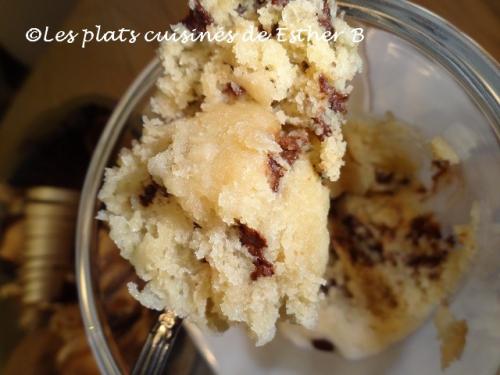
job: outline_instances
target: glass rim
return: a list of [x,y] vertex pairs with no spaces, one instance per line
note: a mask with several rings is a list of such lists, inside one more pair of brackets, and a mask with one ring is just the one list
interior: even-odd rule
[[[338,2],[340,11],[345,11],[348,16],[394,34],[416,46],[446,68],[470,95],[487,119],[498,142],[500,138],[500,120],[498,63],[474,41],[448,22],[426,9],[405,0],[345,0]],[[132,111],[154,85],[162,70],[161,61],[156,56],[134,81],[120,100],[107,123],[96,147],[86,175],[80,201],[77,226],[75,268],[81,313],[87,337],[95,359],[102,373],[111,374],[122,374],[108,343],[95,300],[95,294],[92,271],[91,248],[97,225],[95,217],[97,205],[96,197],[101,186],[105,168]]]
[[488,52],[469,36],[446,20],[423,7],[406,0],[343,0],[338,2],[340,9],[346,11],[349,16],[392,33],[415,46],[422,52],[443,66],[472,98],[487,120],[498,141],[500,137],[500,85],[499,64]]

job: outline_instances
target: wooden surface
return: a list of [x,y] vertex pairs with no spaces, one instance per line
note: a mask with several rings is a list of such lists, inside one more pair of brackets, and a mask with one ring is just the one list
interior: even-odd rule
[[[46,131],[50,125],[39,126],[41,117],[48,119],[63,108],[76,105],[88,99],[111,102],[116,102],[137,74],[154,55],[155,43],[138,43],[133,45],[117,43],[93,43],[82,49],[78,44],[54,44],[49,47],[45,55],[40,59],[31,75],[15,99],[0,128],[0,180],[7,177],[29,138],[35,138],[39,132]],[[147,30],[165,30],[167,25],[181,18],[186,10],[185,0],[150,0],[146,2],[130,0],[80,0],[62,29],[79,29],[100,24],[106,29],[116,29],[127,27],[143,32]],[[500,2],[493,0],[417,0],[416,2],[434,11],[454,24],[479,42],[496,58],[500,58]]]
[[498,62],[500,59],[500,0],[414,0],[413,2],[418,4],[430,10],[446,19],[475,40],[493,56]]

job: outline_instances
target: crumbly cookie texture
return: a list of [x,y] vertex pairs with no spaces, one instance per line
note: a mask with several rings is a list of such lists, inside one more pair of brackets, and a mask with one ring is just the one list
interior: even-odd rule
[[164,43],[159,51],[164,71],[157,83],[158,90],[151,101],[152,116],[145,118],[142,139],[120,153],[117,166],[107,170],[99,198],[106,205],[98,217],[109,224],[111,237],[146,284],[142,290],[130,283],[130,292],[146,306],[159,310],[167,308],[200,326],[220,330],[239,323],[245,326],[258,345],[268,342],[274,335],[277,320],[288,320],[310,328],[315,324],[328,254],[329,236],[327,226],[329,191],[324,182],[338,179],[345,147],[340,127],[343,122],[346,102],[351,89],[348,83],[360,68],[360,59],[343,20],[335,17],[335,4],[327,1],[264,1],[202,0],[190,2],[191,14],[173,29],[178,33],[191,29],[197,35],[205,31],[215,32],[220,29],[244,32],[250,28],[271,33],[278,25],[290,29],[306,24],[321,33],[327,29],[344,30],[346,35],[331,43],[304,43],[278,42],[275,37],[259,42],[251,42],[238,38],[233,42]]
[[[443,190],[448,185],[461,186],[458,157],[442,139],[429,145],[419,134],[390,117],[382,121],[352,121],[346,125],[344,131],[348,146],[345,166],[341,179],[332,186],[333,200],[330,213],[330,258],[326,273],[327,283],[322,289],[325,294],[316,328],[307,330],[287,324],[283,326],[284,332],[298,344],[323,350],[336,348],[346,357],[356,359],[375,354],[405,337],[422,324],[436,306],[454,290],[475,252],[474,230],[478,215],[473,207],[471,225],[444,224],[435,208],[440,198],[448,198],[452,196]],[[430,172],[429,183],[423,183],[423,170]]]
[[[319,157],[314,166],[326,177],[332,180],[338,179],[345,147],[340,127],[344,120],[347,99],[352,89],[349,82],[361,68],[361,60],[357,52],[357,44],[353,41],[351,29],[344,20],[335,17],[335,2],[319,0],[263,1],[206,0],[202,1],[191,1],[192,14],[188,23],[176,25],[174,29],[180,32],[195,27],[214,34],[219,30],[235,32],[235,43],[220,42],[165,43],[161,46],[160,53],[165,73],[158,81],[159,94],[153,99],[153,109],[166,120],[181,118],[192,112],[207,110],[212,106],[237,100],[246,100],[258,103],[273,113],[281,123],[310,131],[319,141],[317,146]],[[319,38],[292,42],[292,32],[301,29],[309,29],[319,35],[328,31],[336,31],[339,36],[336,42],[328,42]],[[283,29],[284,41],[279,41],[273,36],[269,40],[253,41],[245,40],[245,33],[252,29],[254,36],[263,31],[273,34],[277,28]]]

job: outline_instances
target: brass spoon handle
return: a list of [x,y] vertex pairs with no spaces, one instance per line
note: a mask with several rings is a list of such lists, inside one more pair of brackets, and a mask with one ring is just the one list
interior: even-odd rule
[[138,359],[132,371],[132,375],[153,375],[164,374],[169,355],[174,342],[181,325],[182,320],[175,316],[174,312],[168,311],[159,316],[158,320],[149,334]]

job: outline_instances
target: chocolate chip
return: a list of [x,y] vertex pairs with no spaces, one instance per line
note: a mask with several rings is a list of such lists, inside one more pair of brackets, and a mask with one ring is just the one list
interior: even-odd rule
[[410,239],[415,246],[419,245],[421,240],[424,239],[430,245],[433,252],[419,253],[409,255],[406,262],[407,265],[414,268],[435,268],[439,266],[448,258],[449,248],[453,248],[455,244],[455,238],[451,235],[443,239],[440,225],[435,219],[432,214],[426,214],[414,218],[410,223],[410,227],[406,238]]
[[250,278],[254,281],[261,277],[269,277],[274,275],[274,265],[264,258],[263,251],[267,246],[267,242],[263,236],[257,231],[237,221],[236,225],[239,232],[239,238],[242,245],[245,246],[250,254],[256,258],[252,261],[256,269],[250,274]]
[[241,16],[247,11],[247,7],[242,4],[239,4],[237,8],[236,7],[236,12]]
[[319,77],[319,81],[320,91],[325,94],[329,95],[333,88],[329,83],[326,77],[322,74]]
[[196,32],[204,32],[207,30],[207,26],[213,23],[214,21],[212,17],[209,13],[201,4],[199,0],[195,0],[194,5],[194,9],[190,9],[189,15],[181,22],[191,31]]
[[432,165],[436,170],[437,171],[433,174],[432,179],[435,185],[442,177],[443,177],[447,174],[450,168],[450,162],[445,160],[434,160],[433,162],[432,160]]
[[[282,148],[280,155],[283,159],[287,161],[290,166],[292,166],[298,158],[302,150],[309,141],[307,132],[304,130],[292,130],[290,131],[282,131],[278,137],[277,142]],[[278,192],[281,178],[285,175],[286,169],[281,165],[280,165],[273,155],[268,155],[268,161],[269,181],[271,188],[274,192]]]
[[319,118],[313,118],[314,124],[315,126],[314,131],[315,133],[322,142],[333,134],[330,125],[325,122],[322,118],[318,117]]
[[247,248],[250,254],[254,256],[259,258],[263,257],[263,249],[267,246],[267,242],[265,238],[256,230],[251,228],[244,224],[237,222],[237,226],[239,233],[239,237],[241,244]]
[[276,161],[272,155],[268,155],[268,170],[269,172],[268,177],[271,188],[273,192],[278,192],[281,178],[283,177],[285,173],[285,169]]
[[322,12],[318,17],[319,24],[327,31],[331,31],[332,35],[336,32],[332,24],[332,17],[330,8],[328,0],[323,0],[323,7]]
[[282,149],[280,156],[288,162],[292,166],[299,156],[304,147],[308,142],[308,135],[306,131],[294,130],[288,132],[282,131],[277,141]]
[[334,230],[332,234],[332,241],[337,244],[346,249],[353,263],[358,263],[367,266],[372,266],[377,262],[384,261],[384,249],[380,240],[378,240],[375,232],[376,228],[370,228],[353,215],[348,214],[336,219],[337,220],[336,231]]
[[279,24],[273,24],[271,28],[271,36],[276,37],[278,34]]
[[306,61],[302,61],[301,64],[302,71],[305,72],[309,69],[310,66],[308,62]]
[[335,90],[329,95],[329,101],[330,107],[334,112],[338,112],[343,114],[347,113],[346,103],[349,97],[349,95],[340,93]]
[[255,269],[250,275],[252,280],[255,281],[259,278],[262,277],[270,277],[274,275],[274,266],[264,258],[256,258],[253,262]]
[[144,188],[143,192],[139,197],[140,202],[144,207],[148,207],[152,202],[153,201],[157,191],[157,186],[154,184],[149,184]]
[[394,179],[394,172],[388,172],[381,170],[377,170],[375,173],[375,178],[378,184],[390,184]]
[[277,6],[283,6],[283,7],[287,5],[289,2],[289,0],[271,0],[271,4]]
[[157,193],[160,193],[165,197],[171,196],[170,195],[164,187],[158,184],[154,181],[153,181],[147,185],[146,186],[143,191],[143,193],[139,195],[139,200],[141,204],[145,207],[148,207],[153,201]]
[[456,244],[456,240],[454,236],[453,235],[449,235],[445,240],[448,245],[453,248]]
[[[415,217],[411,220],[409,229],[406,238],[412,241],[413,245],[418,246],[414,249],[413,253],[408,255],[406,259],[406,264],[410,267],[417,269],[424,268],[430,269],[435,273],[439,271],[434,270],[447,260],[450,250],[452,250],[456,244],[456,240],[453,235],[449,235],[445,238],[443,238],[441,227],[432,214],[426,214]],[[428,275],[432,280],[432,274]]]
[[326,339],[312,339],[311,342],[312,346],[316,349],[321,351],[332,352],[335,350],[335,345],[334,347],[333,343]]
[[224,93],[228,94],[226,95],[231,95],[237,97],[239,97],[245,94],[246,90],[245,89],[234,82],[228,82],[224,90]]
[[425,238],[429,240],[438,240],[442,238],[441,229],[439,224],[434,219],[430,214],[414,217],[410,223],[410,228],[408,233],[406,237],[410,239],[414,245],[418,245],[420,239]]
[[340,93],[332,86],[330,84],[325,76],[321,74],[319,80],[320,91],[328,96],[328,100],[331,108],[334,112],[346,113],[347,111],[346,107],[346,103],[350,95]]
[[444,251],[442,251],[432,254],[427,254],[411,255],[406,262],[408,266],[415,268],[425,267],[428,268],[435,268],[442,264],[447,258],[448,253]]

